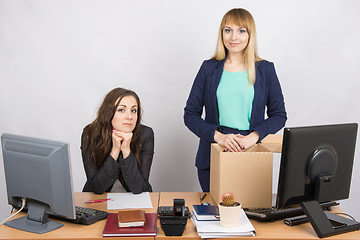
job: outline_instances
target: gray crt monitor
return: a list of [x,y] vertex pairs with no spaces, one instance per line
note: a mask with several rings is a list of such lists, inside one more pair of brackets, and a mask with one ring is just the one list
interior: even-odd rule
[[69,154],[69,149],[68,144],[54,141],[33,138],[9,134],[3,134],[1,137],[4,167],[8,201],[9,204],[16,208],[20,208],[22,204],[22,198],[26,198],[26,202],[27,216],[15,219],[4,224],[6,225],[21,230],[37,233],[44,233],[59,228],[62,224],[48,219],[48,214],[71,219],[75,219],[75,210]]

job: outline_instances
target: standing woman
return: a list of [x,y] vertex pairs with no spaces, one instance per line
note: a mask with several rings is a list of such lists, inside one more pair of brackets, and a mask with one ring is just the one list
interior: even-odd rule
[[154,135],[153,131],[150,127],[140,124],[141,118],[141,109],[139,97],[133,91],[121,88],[115,88],[106,95],[101,106],[98,110],[97,118],[90,124],[84,128],[81,140],[81,147],[83,162],[87,178],[86,182],[83,189],[84,192],[93,192],[97,194],[101,194],[105,192],[132,192],[136,194],[143,192],[151,192],[152,188],[149,182],[149,177],[154,151]]
[[[269,134],[275,133],[283,127],[287,119],[282,92],[275,70],[274,64],[260,58],[257,53],[255,23],[253,17],[247,10],[239,8],[228,11],[223,18],[219,30],[218,41],[215,53],[212,59],[204,61],[195,79],[184,110],[184,122],[189,129],[201,139],[196,157],[196,166],[198,170],[198,178],[203,191],[208,193],[210,181],[210,144],[215,142],[225,147],[227,151],[238,152],[244,151],[260,141]],[[205,118],[201,118],[204,106],[205,108]],[[267,115],[265,120],[265,108]]]

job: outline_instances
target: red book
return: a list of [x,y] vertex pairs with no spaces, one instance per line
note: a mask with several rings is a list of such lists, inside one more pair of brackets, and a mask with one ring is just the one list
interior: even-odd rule
[[105,225],[103,232],[103,237],[125,236],[156,236],[157,217],[157,213],[145,213],[145,216],[146,222],[144,227],[118,227],[118,214],[116,213],[109,213]]

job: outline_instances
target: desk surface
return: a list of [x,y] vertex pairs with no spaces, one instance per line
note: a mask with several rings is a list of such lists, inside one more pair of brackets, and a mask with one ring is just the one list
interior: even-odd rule
[[[89,226],[61,221],[58,221],[64,223],[64,227],[45,234],[37,234],[24,232],[5,226],[0,226],[0,239],[78,239],[103,239],[102,232],[105,223],[105,219]],[[319,239],[309,223],[304,224],[292,227],[288,227],[280,221],[269,223],[263,223],[251,220],[257,234],[255,237],[242,237],[236,239],[264,239],[268,240],[291,239],[303,240],[315,239]],[[157,212],[157,206],[169,205],[170,207],[173,203],[173,198],[184,198],[186,206],[192,211],[192,204],[200,204],[200,193],[196,192],[163,192],[159,193],[150,193],[153,209],[145,209],[146,212]],[[75,205],[95,208],[101,210],[106,210],[106,203],[98,203],[90,205],[84,203],[85,201],[104,198],[107,195],[96,195],[92,193],[75,193]],[[191,220],[189,219],[183,235],[180,239],[200,239]],[[360,231],[356,231],[330,237],[325,239],[360,239]],[[156,239],[162,240],[165,239],[178,239],[181,237],[166,237],[161,229],[159,221],[158,222]],[[107,239],[122,239],[126,240],[153,239],[153,237],[110,237]],[[207,195],[204,201],[213,202],[211,196]],[[334,211],[341,211],[335,206]],[[117,210],[109,210],[109,212],[117,212]],[[21,217],[25,213],[19,213]],[[228,239],[235,239],[233,238],[225,238]]]
[[[91,225],[87,225],[75,224],[64,221],[61,221],[57,219],[53,219],[64,224],[64,226],[58,229],[44,234],[40,234],[30,233],[11,228],[4,225],[0,227],[0,239],[52,239],[56,240],[63,239],[90,239],[88,240],[104,239],[102,236],[102,232],[105,224],[105,220],[99,221]],[[107,206],[106,202],[89,204],[86,204],[85,201],[100,199],[106,198],[106,194],[102,195],[97,195],[93,193],[86,193],[78,192],[74,194],[75,198],[75,205],[80,206],[93,208],[110,212],[117,212],[117,210],[107,210]],[[150,193],[151,200],[153,205],[153,209],[143,209],[147,212],[157,212],[157,208],[159,199],[159,193]],[[125,237],[119,238],[111,237],[110,239],[117,239],[132,240],[145,239],[138,237]],[[24,216],[25,214],[19,212],[18,216]]]

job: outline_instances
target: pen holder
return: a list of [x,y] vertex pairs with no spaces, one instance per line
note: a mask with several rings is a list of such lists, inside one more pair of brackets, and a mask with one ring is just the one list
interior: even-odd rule
[[160,220],[161,226],[166,236],[182,236],[183,233],[187,222],[188,217],[186,216],[159,216]]

